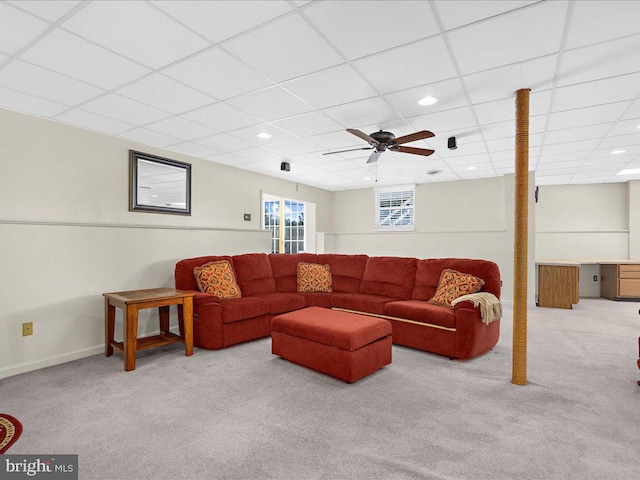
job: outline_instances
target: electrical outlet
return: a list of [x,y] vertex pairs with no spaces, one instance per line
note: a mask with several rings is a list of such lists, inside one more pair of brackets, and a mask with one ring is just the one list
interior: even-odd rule
[[593,281],[596,282],[598,281],[598,276],[596,275],[593,276]]
[[28,336],[33,335],[33,324],[32,322],[22,323],[22,336]]

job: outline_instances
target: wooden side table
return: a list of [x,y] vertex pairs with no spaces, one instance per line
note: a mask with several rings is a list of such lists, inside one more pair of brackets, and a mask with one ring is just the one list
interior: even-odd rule
[[[135,369],[137,351],[178,342],[185,343],[186,356],[191,356],[193,352],[193,300],[194,292],[178,290],[167,288],[155,288],[151,289],[111,293],[104,293],[105,301],[105,356],[110,357],[113,353],[114,347],[122,351],[124,355],[125,371],[130,371]],[[159,307],[160,335],[137,339],[138,321],[138,311],[142,309]],[[184,338],[169,331],[170,305],[182,305],[184,321]],[[122,309],[123,313],[123,342],[114,342],[115,318],[115,307]]]

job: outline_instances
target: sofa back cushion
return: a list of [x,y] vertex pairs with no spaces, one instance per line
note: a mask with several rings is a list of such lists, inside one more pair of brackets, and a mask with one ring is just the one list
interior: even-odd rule
[[272,293],[276,292],[275,284],[272,271],[271,264],[267,255],[263,253],[237,255],[233,257],[233,263],[235,270],[237,280],[243,296],[247,296],[264,293]]
[[277,292],[297,292],[297,267],[299,262],[312,263],[317,263],[317,255],[309,253],[302,253],[300,254],[272,254],[268,255],[269,260],[272,269],[275,286]]
[[318,254],[315,263],[324,264],[329,264],[332,276],[332,288],[333,292],[353,293],[359,293],[366,264],[369,257],[365,255],[324,254]]
[[446,269],[452,269],[464,273],[470,274],[483,280],[484,284],[480,291],[490,292],[500,299],[501,287],[500,273],[498,266],[493,261],[461,258],[439,258],[437,259],[430,259],[418,260],[415,280],[415,284],[411,298],[415,300],[428,300],[432,298],[436,292],[442,271]]
[[360,290],[360,293],[382,295],[405,299],[410,299],[413,291],[416,272],[416,267],[417,259],[405,257],[370,257],[367,262]]
[[194,274],[194,268],[199,267],[205,264],[225,260],[229,261],[232,267],[234,266],[233,261],[231,256],[204,256],[181,260],[177,263],[174,271],[175,281],[175,286],[177,289],[198,291],[199,289]]

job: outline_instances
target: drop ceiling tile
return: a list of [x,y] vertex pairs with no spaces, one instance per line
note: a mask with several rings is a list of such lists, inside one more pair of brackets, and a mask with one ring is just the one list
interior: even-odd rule
[[431,131],[437,136],[442,137],[441,132],[448,132],[470,127],[476,126],[476,122],[473,115],[471,108],[467,107],[457,109],[416,116],[408,118],[409,123],[417,130],[427,130]]
[[219,132],[205,126],[180,117],[171,117],[145,126],[149,129],[161,133],[177,137],[183,140],[192,140],[213,135]]
[[634,120],[623,120],[617,123],[613,129],[609,132],[609,136],[627,135],[631,135],[635,134],[640,133],[640,119],[636,119]]
[[[468,74],[500,66],[516,63],[558,52],[567,8],[567,1],[558,1],[540,3],[533,7],[500,16],[494,19],[479,23],[450,32],[449,37],[455,57],[463,74]],[[484,56],[478,52],[490,52]]]
[[163,70],[166,75],[219,99],[225,99],[246,93],[273,84],[268,78],[243,64],[220,49],[211,49],[189,58]]
[[307,23],[298,16],[289,15],[231,40],[225,44],[225,48],[240,60],[250,65],[274,80],[280,82],[342,63],[342,59]]
[[115,119],[124,118],[130,123],[140,126],[171,116],[171,114],[116,94],[114,93],[109,93],[83,104],[81,108],[84,110]]
[[34,115],[51,118],[69,108],[68,106],[9,89],[0,87],[0,107]]
[[[629,107],[622,118],[623,119],[636,119],[640,120],[640,100],[635,100]],[[638,121],[638,125],[640,125],[640,121]]]
[[323,156],[320,161],[317,162],[317,165],[322,168],[331,172],[341,172],[357,166],[349,160],[341,159],[336,160],[333,156]]
[[[491,152],[490,156],[494,164],[497,165],[501,162],[509,162],[510,165],[515,163],[515,150],[504,150],[506,151],[495,152]],[[530,157],[531,160],[531,154]]]
[[261,123],[261,120],[251,115],[245,113],[223,102],[219,102],[182,114],[182,116],[193,121],[212,128],[222,132],[226,132]]
[[16,53],[30,42],[34,40],[48,28],[50,24],[9,5],[5,3],[0,3],[0,33],[0,51],[12,55]]
[[54,31],[23,54],[20,58],[68,76],[105,89],[113,89],[131,81],[150,72],[150,70],[74,35],[59,29]]
[[584,162],[584,160],[578,160],[558,162],[557,161],[553,162],[544,161],[545,157],[541,157],[538,163],[537,167],[537,171],[542,172],[551,172],[562,169],[569,168],[576,168],[581,166]]
[[52,1],[50,0],[32,0],[26,1],[23,0],[19,1],[11,1],[7,2],[23,10],[25,10],[42,19],[51,22],[56,22],[75,7],[81,3],[81,1],[61,0]]
[[[471,143],[466,145],[460,146],[455,150],[449,150],[445,148],[441,148],[437,149],[438,154],[446,161],[449,159],[457,157],[462,157],[471,155],[476,156],[486,156],[485,162],[489,162],[490,159],[487,153],[487,149],[484,142],[477,142],[475,143]],[[510,145],[513,147],[513,144]]]
[[316,111],[273,122],[274,125],[294,135],[303,137],[325,133],[333,132],[341,129],[342,126],[321,112]]
[[557,185],[568,184],[573,176],[572,174],[567,174],[563,175],[553,175],[549,176],[541,177],[536,176],[536,184],[541,186],[548,185]]
[[241,165],[245,166],[252,163],[257,163],[242,157],[233,154],[227,153],[221,153],[208,156],[207,159],[208,160],[218,163],[234,167],[237,167]]
[[270,121],[293,116],[313,110],[313,108],[277,85],[276,86],[250,93],[228,100],[229,104],[247,113],[266,121]]
[[552,176],[563,176],[568,175],[573,176],[578,171],[578,167],[562,167],[564,168],[559,168],[552,171],[542,171],[537,174],[535,178],[542,178]]
[[363,145],[360,139],[342,129],[341,130],[325,134],[310,136],[307,139],[313,143],[316,144],[325,149],[339,150],[341,149],[356,148]]
[[56,120],[90,130],[98,132],[102,132],[110,134],[117,134],[135,127],[133,125],[106,117],[105,117],[78,109],[72,109],[57,116]]
[[475,104],[498,100],[506,98],[512,98],[517,90],[521,88],[530,88],[533,93],[551,89],[553,85],[553,79],[557,58],[557,53],[525,62],[496,68],[486,71],[465,76],[464,81],[472,101]]
[[343,64],[310,74],[282,84],[283,87],[317,108],[324,108],[372,97],[378,94],[349,64]]
[[640,132],[638,132],[633,134],[627,135],[612,136],[602,140],[598,147],[601,148],[607,148],[616,149],[621,148],[629,150],[627,147],[633,146],[640,145]]
[[201,158],[219,153],[221,153],[212,148],[203,146],[192,142],[185,142],[177,144],[166,147],[170,151],[181,153],[192,156]]
[[401,45],[426,37],[438,34],[439,30],[428,3],[419,1],[394,2],[392,7],[386,8],[376,1],[358,1],[356,2],[316,2],[304,10],[304,14],[314,23],[347,58],[353,59]]
[[284,1],[218,1],[213,2],[195,1],[169,1],[164,0],[151,2],[156,6],[210,40],[217,43],[234,36],[291,11],[291,7]]
[[138,128],[121,133],[119,136],[142,144],[161,147],[178,143],[181,142],[179,138],[161,134],[144,128]]
[[374,123],[382,123],[398,119],[397,113],[381,98],[376,97],[368,99],[328,108],[323,110],[329,116],[347,128],[358,128],[363,125],[368,125]]
[[[515,120],[515,95],[514,97],[496,101],[481,104],[473,106],[481,124],[487,124],[501,122],[511,120]],[[529,113],[531,117],[547,114],[551,97],[551,91],[544,91],[537,93],[531,93],[530,98]]]
[[214,102],[214,100],[210,97],[160,74],[155,73],[140,80],[134,83],[121,88],[116,92],[122,95],[150,106],[176,114],[197,108]]
[[547,131],[545,139],[545,144],[549,145],[553,144],[579,141],[600,138],[604,138],[615,123],[610,122],[601,124],[553,131]]
[[640,35],[629,37],[566,51],[563,56],[560,74],[558,80],[558,86],[563,86],[637,72],[640,64]]
[[[295,139],[295,137],[271,124],[263,123],[235,130],[232,133],[234,136],[256,145],[264,146]],[[265,139],[256,136],[261,133],[267,133],[272,136]]]
[[548,163],[561,163],[569,161],[576,161],[583,162],[590,155],[591,151],[584,151],[578,152],[564,153],[545,155],[544,152],[544,147],[540,159],[541,164]]
[[299,155],[304,153],[315,152],[319,151],[319,147],[311,143],[304,140],[299,139],[295,139],[290,141],[279,143],[269,145],[269,149],[283,155]]
[[635,99],[640,89],[640,73],[626,75],[569,86],[557,88],[554,99],[552,111],[556,112],[622,101]]
[[585,126],[617,121],[630,103],[625,101],[607,105],[595,106],[553,113],[550,115],[548,129],[555,130]]
[[598,144],[599,140],[591,140],[575,142],[570,142],[552,145],[545,145],[542,150],[542,155],[549,155],[564,154],[576,152],[589,152],[595,148]]
[[482,153],[468,152],[472,154],[464,154],[456,157],[452,157],[446,158],[446,153],[444,160],[448,166],[458,168],[464,166],[485,164],[487,165],[486,169],[491,163],[491,159],[489,155],[485,153],[483,148]]
[[445,29],[448,30],[472,23],[517,9],[536,2],[528,1],[511,1],[501,0],[485,1],[479,2],[476,0],[457,0],[453,2],[449,0],[439,0],[434,2]]
[[456,77],[456,72],[443,39],[439,37],[435,37],[373,55],[354,62],[354,67],[361,72],[366,79],[381,93],[387,93]]
[[92,2],[66,22],[63,27],[96,43],[152,68],[159,68],[208,47],[209,43],[145,2],[139,1],[127,1],[125,2]]
[[616,172],[628,165],[629,161],[634,156],[621,156],[627,158],[611,157],[610,156],[605,158],[601,157],[595,158],[587,158],[582,162],[581,166],[585,168],[590,167],[598,167],[604,170],[609,169],[615,169]]
[[567,41],[567,49],[638,33],[638,25],[637,20],[640,16],[640,3],[636,1],[629,1],[610,0],[605,1],[576,2]]
[[[385,95],[385,97],[394,109],[400,113],[403,117],[410,117],[467,106],[468,102],[465,93],[459,80],[456,78],[453,79],[413,88]],[[418,101],[427,96],[432,96],[438,100],[435,104],[427,106],[419,105]]]
[[239,150],[249,148],[253,146],[251,143],[229,134],[223,133],[214,136],[198,139],[196,143],[209,147],[210,147],[222,152],[231,152],[235,150]]
[[273,151],[261,146],[262,147],[254,147],[235,151],[234,154],[235,155],[242,157],[253,162],[264,161],[280,161],[282,158],[282,154]]
[[41,68],[16,59],[0,71],[0,85],[53,101],[72,106],[83,102],[104,92],[104,90]]

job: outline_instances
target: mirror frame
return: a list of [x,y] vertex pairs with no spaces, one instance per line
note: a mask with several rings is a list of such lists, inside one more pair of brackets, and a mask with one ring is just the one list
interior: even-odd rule
[[[129,150],[129,211],[183,215],[191,215],[191,164],[186,163],[161,157],[132,150]],[[185,195],[186,201],[185,208],[163,206],[147,205],[138,203],[138,197],[137,193],[139,180],[138,171],[139,160],[141,160],[184,169],[186,175]]]

